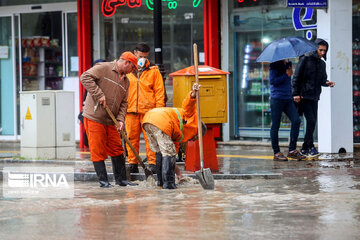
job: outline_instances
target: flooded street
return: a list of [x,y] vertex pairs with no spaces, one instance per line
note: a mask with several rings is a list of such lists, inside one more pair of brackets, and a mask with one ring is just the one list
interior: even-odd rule
[[108,189],[99,188],[97,182],[75,182],[75,197],[67,199],[0,199],[0,239],[169,239],[360,239],[360,172],[358,168],[342,169],[285,169],[281,179],[216,180],[214,191],[206,191],[195,181],[180,184],[176,190],[164,190],[142,183],[136,187],[116,187]]

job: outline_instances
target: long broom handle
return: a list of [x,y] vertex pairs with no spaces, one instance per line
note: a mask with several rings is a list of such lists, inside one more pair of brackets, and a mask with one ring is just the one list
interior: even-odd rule
[[[198,137],[199,143],[200,161],[201,171],[203,171],[204,167],[204,162],[203,145],[203,141],[202,128],[200,110],[200,100],[199,91],[196,91],[197,112],[198,116]],[[198,85],[199,84],[198,73],[198,54],[197,45],[195,42],[193,45],[194,59],[195,77],[195,81]]]

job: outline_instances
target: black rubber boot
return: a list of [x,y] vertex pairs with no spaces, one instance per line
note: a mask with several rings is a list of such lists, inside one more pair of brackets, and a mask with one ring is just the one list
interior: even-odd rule
[[130,173],[139,173],[138,165],[136,164],[129,164],[129,169]]
[[97,175],[99,179],[100,187],[107,188],[112,187],[108,180],[106,168],[104,161],[100,161],[98,162],[93,162],[94,167]]
[[164,156],[162,160],[162,175],[163,185],[163,189],[176,189],[175,180],[175,165],[176,157],[174,156]]
[[156,153],[156,166],[157,182],[157,186],[163,186],[162,173],[162,154],[159,152],[160,153]]
[[136,186],[137,184],[130,182],[127,179],[125,162],[125,158],[124,155],[118,155],[120,156],[111,157],[112,164],[114,177],[116,185],[125,186],[129,185],[132,186]]

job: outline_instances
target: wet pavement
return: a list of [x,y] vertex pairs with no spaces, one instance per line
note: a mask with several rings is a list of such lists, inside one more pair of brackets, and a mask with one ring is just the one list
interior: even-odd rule
[[[357,154],[337,155],[323,155],[320,161],[303,161],[273,162],[270,152],[248,151],[240,151],[234,146],[223,146],[217,150],[220,162],[219,175],[247,174],[251,176],[269,176],[280,173],[281,177],[273,178],[264,177],[234,180],[215,180],[215,191],[205,191],[196,180],[189,178],[175,190],[162,190],[143,181],[136,187],[116,187],[102,190],[95,181],[75,181],[75,198],[61,199],[14,199],[4,198],[1,186],[0,205],[0,239],[216,239],[360,239],[360,159]],[[74,166],[76,172],[91,173],[93,170],[87,154],[78,153],[77,159],[53,161],[32,161],[17,157],[16,149],[12,152],[0,152],[0,168],[11,166],[65,166]]]

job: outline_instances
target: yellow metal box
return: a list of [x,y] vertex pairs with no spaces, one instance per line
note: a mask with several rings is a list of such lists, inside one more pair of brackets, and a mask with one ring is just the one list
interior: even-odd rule
[[[226,74],[230,73],[208,66],[201,65],[199,68],[199,84],[201,85],[200,92],[200,104],[201,118],[204,123],[208,124],[227,123],[227,89]],[[183,101],[192,88],[192,86],[195,82],[195,76],[194,65],[170,74],[173,78],[173,107],[181,107]]]

